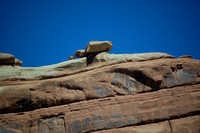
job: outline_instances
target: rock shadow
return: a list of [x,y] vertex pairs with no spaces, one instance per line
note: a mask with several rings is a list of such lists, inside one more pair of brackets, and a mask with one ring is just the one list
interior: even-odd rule
[[97,53],[93,53],[87,54],[86,59],[87,57],[87,66],[93,63],[95,57],[100,53],[102,52],[95,52]]

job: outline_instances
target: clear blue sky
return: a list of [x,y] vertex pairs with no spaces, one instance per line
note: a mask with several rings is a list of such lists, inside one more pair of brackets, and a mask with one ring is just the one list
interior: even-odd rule
[[129,53],[160,52],[168,53],[177,57],[184,55],[191,55],[196,59],[200,59],[200,0],[0,0],[0,52],[13,54],[17,58],[21,59],[24,63],[22,66],[27,66],[31,67],[55,64],[67,60],[77,49],[84,49],[89,41],[96,40],[109,40],[113,42],[113,48],[110,53],[120,54]]

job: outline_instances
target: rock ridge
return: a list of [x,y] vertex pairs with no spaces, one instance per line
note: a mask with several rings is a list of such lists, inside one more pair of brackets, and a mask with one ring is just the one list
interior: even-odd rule
[[80,59],[72,60],[67,61],[53,65],[38,67],[32,67],[4,66],[0,66],[0,80],[10,80],[15,79],[13,80],[19,79],[23,80],[30,79],[40,79],[54,77],[59,77],[59,75],[64,75],[73,74],[78,72],[85,71],[97,68],[114,64],[129,62],[135,62],[151,60],[157,59],[168,58],[174,58],[173,56],[163,53],[153,53],[133,54],[111,54],[103,52],[98,54],[94,56],[92,55],[88,57],[84,57]]
[[120,133],[124,132],[147,133],[175,133],[186,132],[199,133],[200,129],[200,61],[194,59],[190,56],[183,56],[177,59],[170,55],[163,53],[124,54],[110,54],[106,52],[96,52],[85,57],[68,61],[53,65],[33,68],[29,67],[24,67],[4,65],[0,65],[0,132],[22,133],[47,133],[45,132],[58,133],[62,132],[69,133],[84,133],[93,132],[102,133],[106,132],[110,133],[113,132]]

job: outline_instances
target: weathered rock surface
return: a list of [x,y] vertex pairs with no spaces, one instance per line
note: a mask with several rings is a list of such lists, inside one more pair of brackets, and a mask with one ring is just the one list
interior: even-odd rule
[[19,66],[20,66],[24,63],[22,61],[16,58],[15,57],[14,64],[14,65]]
[[24,63],[22,61],[14,57],[14,55],[5,53],[0,53],[0,68],[2,64],[3,65],[10,65],[15,66],[13,65],[18,66],[20,66]]
[[46,66],[38,67],[22,67],[14,66],[16,67],[8,66],[0,66],[0,72],[1,72],[0,76],[0,80],[14,80],[18,79],[23,80],[51,78],[55,77],[59,77],[64,75],[68,75],[85,71],[89,71],[89,70],[101,67],[115,64],[120,63],[133,62],[137,62],[150,60],[157,59],[170,58],[174,58],[173,56],[163,53],[153,53],[133,54],[118,54],[120,55],[114,54],[110,54],[105,52],[95,55],[94,57],[91,53],[91,56],[82,58],[79,59],[66,61],[58,64]]
[[118,133],[123,132],[146,133],[185,133],[183,132],[199,133],[200,127],[200,61],[190,58],[180,58],[176,59],[170,55],[162,53],[126,54],[120,55],[102,53],[79,59],[69,61],[54,65],[34,68],[27,68],[16,66],[0,66],[0,132],[18,132],[31,133],[35,132],[40,133],[46,132],[58,133],[62,132],[68,133],[91,132],[114,132]]
[[177,58],[188,58],[192,59],[192,56],[190,55],[184,55]]
[[68,60],[72,60],[76,58],[72,56],[69,56]]
[[85,50],[77,50],[73,55],[75,56],[73,57],[79,57],[77,58],[84,57],[86,56]]
[[97,133],[199,133],[200,129],[200,116],[196,115],[198,116],[193,116],[177,119],[170,120],[153,124],[148,124],[140,126],[135,126],[122,128],[114,129],[100,131],[94,132]]
[[0,65],[13,65],[15,58],[13,55],[5,53],[0,53]]
[[112,42],[110,41],[92,41],[87,44],[85,52],[88,53],[92,53],[101,52],[110,51],[112,48]]

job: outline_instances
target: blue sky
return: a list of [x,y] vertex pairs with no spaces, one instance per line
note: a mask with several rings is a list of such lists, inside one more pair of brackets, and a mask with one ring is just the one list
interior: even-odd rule
[[0,52],[13,54],[17,58],[21,59],[24,63],[22,66],[34,67],[55,64],[67,60],[77,49],[84,49],[89,41],[98,40],[109,40],[113,42],[113,48],[110,53],[120,54],[131,53],[162,52],[170,54],[176,57],[183,55],[191,55],[196,59],[200,59],[200,4],[200,0],[0,0]]

